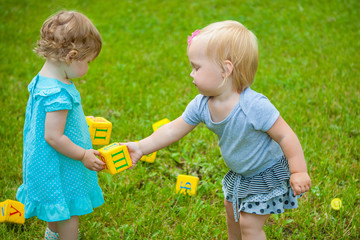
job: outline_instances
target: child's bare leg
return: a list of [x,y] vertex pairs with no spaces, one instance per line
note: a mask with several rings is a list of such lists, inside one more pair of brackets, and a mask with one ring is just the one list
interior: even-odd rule
[[50,230],[55,233],[58,233],[57,224],[59,222],[47,222],[47,225]]
[[229,240],[239,240],[241,239],[241,235],[240,226],[239,222],[235,222],[235,220],[233,208],[233,204],[225,199],[224,198],[224,203],[226,211],[227,226],[228,236]]
[[79,220],[78,216],[72,216],[70,219],[62,221],[59,221],[57,226],[59,234],[59,238],[62,240],[62,239],[67,240],[76,240],[78,237]]
[[269,216],[270,215],[262,215],[252,214],[244,212],[240,212],[240,225],[242,240],[265,240],[266,238],[265,232],[264,232],[263,228],[266,221]]

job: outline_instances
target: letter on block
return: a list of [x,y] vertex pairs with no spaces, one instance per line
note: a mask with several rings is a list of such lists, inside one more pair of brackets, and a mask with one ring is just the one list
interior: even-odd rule
[[157,152],[154,152],[147,155],[144,155],[140,160],[151,163],[153,163],[155,160]]
[[156,122],[153,124],[152,125],[153,131],[155,131],[162,126],[170,122],[170,120],[166,118],[165,118],[161,120],[157,122]]
[[24,213],[25,213],[24,209],[24,205],[20,202],[9,199],[5,201],[0,203],[0,222],[10,222],[14,223],[23,224],[25,221]]
[[119,145],[118,143],[114,143],[97,150],[101,153],[100,159],[105,163],[106,163],[105,169],[103,171],[111,174],[115,174],[131,167],[132,166],[132,162],[127,148],[126,145]]
[[199,178],[197,177],[186,175],[178,175],[177,179],[176,188],[176,192],[179,193],[188,194],[191,196],[197,195],[196,194],[196,190],[199,180]]
[[102,117],[95,117],[94,119],[87,117],[86,116],[86,120],[89,127],[89,130],[93,146],[94,145],[104,145],[109,144],[112,128],[112,123]]

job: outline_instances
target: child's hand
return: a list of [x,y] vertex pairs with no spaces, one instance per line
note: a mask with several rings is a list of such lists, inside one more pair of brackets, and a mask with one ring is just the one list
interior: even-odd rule
[[143,154],[140,148],[138,143],[136,142],[130,142],[126,143],[118,143],[121,145],[126,145],[128,149],[131,160],[133,164],[133,165],[130,169],[134,167],[141,158],[143,155]]
[[302,193],[304,193],[310,189],[311,187],[311,181],[309,176],[307,172],[298,172],[300,173],[295,173],[291,174],[290,179],[290,184],[292,189],[294,193],[294,196],[299,195]]
[[104,169],[104,167],[105,163],[98,159],[95,155],[98,155],[99,157],[100,153],[97,150],[91,149],[87,150],[86,150],[84,155],[81,161],[84,165],[87,168],[94,171],[100,171]]

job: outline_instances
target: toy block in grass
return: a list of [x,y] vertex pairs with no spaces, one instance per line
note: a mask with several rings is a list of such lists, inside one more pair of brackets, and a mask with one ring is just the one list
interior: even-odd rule
[[176,188],[176,192],[179,193],[187,194],[191,196],[197,195],[196,194],[196,190],[199,180],[199,178],[197,177],[186,175],[178,175],[177,179]]
[[86,117],[86,120],[89,127],[89,130],[93,146],[94,145],[104,145],[109,144],[111,135],[112,127],[112,123],[102,117],[96,117],[94,118]]
[[0,203],[0,222],[10,222],[15,223],[22,224],[26,221],[24,216],[25,212],[24,209],[24,205],[20,202],[12,200],[7,199],[6,201]]
[[155,160],[157,152],[154,152],[147,155],[144,155],[140,160],[151,163],[153,163]]
[[103,171],[111,174],[115,174],[119,172],[123,171],[131,167],[132,166],[132,162],[126,145],[120,145],[117,143],[113,143],[100,149],[98,149],[101,155],[99,158],[105,163],[106,163],[105,169]]
[[170,122],[170,120],[166,118],[165,118],[161,120],[157,122],[156,122],[153,124],[152,125],[153,131],[155,131],[161,127],[162,126]]

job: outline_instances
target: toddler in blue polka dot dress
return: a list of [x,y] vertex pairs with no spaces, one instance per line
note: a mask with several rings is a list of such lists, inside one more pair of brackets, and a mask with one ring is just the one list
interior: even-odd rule
[[296,135],[280,115],[278,110],[274,106],[265,96],[251,89],[257,69],[258,61],[258,47],[255,35],[239,22],[233,21],[224,21],[211,24],[200,30],[196,30],[188,39],[187,51],[192,69],[190,75],[193,79],[193,83],[200,93],[190,102],[181,117],[161,127],[150,136],[138,142],[126,143],[134,166],[142,156],[158,150],[179,140],[194,129],[198,124],[203,123],[218,136],[220,149],[225,162],[230,170],[222,180],[229,239],[266,239],[263,227],[270,214],[280,214],[285,210],[298,207],[297,198],[310,189],[311,183],[301,145]]
[[17,191],[17,199],[25,205],[25,218],[36,217],[47,222],[47,228],[45,234],[45,239],[78,239],[79,216],[91,213],[94,208],[101,206],[104,202],[103,193],[98,183],[97,172],[104,168],[104,163],[95,156],[100,153],[93,149],[87,124],[81,103],[80,94],[71,79],[82,77],[88,71],[88,63],[96,58],[101,50],[102,42],[99,32],[90,20],[83,14],[73,11],[60,11],[45,21],[41,29],[41,37],[35,52],[46,59],[44,65],[28,86],[30,94],[27,105],[23,135],[23,183]]

